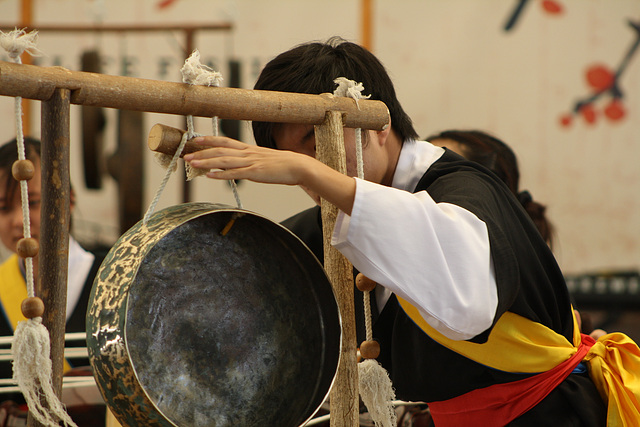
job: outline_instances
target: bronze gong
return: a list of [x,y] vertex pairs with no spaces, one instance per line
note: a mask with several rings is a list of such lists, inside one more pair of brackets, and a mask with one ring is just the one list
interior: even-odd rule
[[110,409],[122,424],[128,426],[297,426],[311,419],[329,393],[337,369],[341,339],[340,317],[332,288],[321,265],[306,246],[287,229],[257,214],[223,205],[204,203],[189,203],[171,207],[155,213],[146,224],[140,221],[118,240],[105,259],[94,282],[87,317],[87,345],[97,384]]

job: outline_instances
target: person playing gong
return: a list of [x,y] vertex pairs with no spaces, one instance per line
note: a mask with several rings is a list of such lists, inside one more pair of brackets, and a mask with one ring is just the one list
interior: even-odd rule
[[[342,77],[362,83],[365,93],[389,106],[391,124],[383,131],[362,131],[364,179],[356,178],[355,129],[344,129],[347,175],[341,174],[315,159],[316,146],[313,125],[253,122],[257,147],[224,137],[199,137],[194,140],[206,149],[184,156],[192,167],[211,170],[206,175],[213,179],[247,179],[258,182],[301,186],[317,201],[322,197],[340,209],[331,242],[359,271],[377,283],[373,306],[378,309],[372,333],[381,346],[380,363],[388,370],[399,399],[428,402],[436,426],[480,425],[485,426],[603,426],[610,423],[640,419],[640,367],[637,345],[622,334],[608,334],[596,341],[579,331],[563,276],[552,252],[515,196],[493,172],[452,152],[418,139],[411,121],[399,103],[391,80],[381,61],[361,46],[335,37],[326,42],[312,42],[295,47],[275,57],[263,68],[254,89],[317,94],[335,91],[335,78]],[[307,237],[319,230],[316,218],[294,221],[293,231]],[[624,354],[622,366],[608,358],[613,353]]]

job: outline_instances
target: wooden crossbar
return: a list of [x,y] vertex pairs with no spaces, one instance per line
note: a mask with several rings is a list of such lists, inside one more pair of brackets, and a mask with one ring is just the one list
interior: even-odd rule
[[[39,277],[37,289],[44,297],[47,308],[44,318],[45,325],[49,328],[51,336],[54,387],[59,396],[62,385],[62,363],[64,347],[64,315],[66,296],[69,218],[68,185],[49,185],[47,179],[54,175],[65,183],[69,182],[69,104],[181,115],[188,115],[226,119],[309,124],[315,125],[320,160],[341,172],[345,172],[342,126],[383,131],[390,123],[389,113],[385,104],[379,101],[352,99],[325,94],[318,95],[200,86],[119,76],[73,71],[60,67],[44,67],[0,61],[0,96],[19,97],[42,101],[43,183],[43,212],[41,238],[40,271],[47,272]],[[350,263],[329,244],[325,243],[325,262],[341,311],[343,326],[343,341],[340,364],[332,393],[332,427],[339,427],[357,425],[357,369],[355,365],[355,322],[353,308],[353,288]],[[323,224],[325,239],[331,234],[337,209],[323,201]]]
[[325,94],[316,95],[219,87],[208,87],[121,76],[117,76],[68,70],[61,67],[43,67],[5,62],[0,62],[0,95],[45,101],[51,98],[55,89],[67,89],[71,91],[71,104],[170,114],[209,117],[217,116],[222,119],[249,120],[271,122],[317,124],[324,123],[326,111],[340,111],[345,127],[382,130],[389,124],[389,114],[386,105],[379,101],[359,100],[358,104],[352,99]]

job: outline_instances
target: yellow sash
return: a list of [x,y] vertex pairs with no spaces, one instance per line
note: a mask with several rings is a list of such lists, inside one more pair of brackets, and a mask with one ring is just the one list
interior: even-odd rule
[[[19,266],[19,258],[15,253],[0,266],[0,302],[9,320],[14,331],[19,321],[24,321],[28,320],[23,316],[21,309],[21,303],[28,295],[25,281]],[[66,373],[72,368],[65,358],[64,363],[63,372]]]
[[[408,316],[430,337],[443,346],[476,362],[502,371],[518,373],[536,373],[548,371],[571,357],[576,351],[581,342],[581,338],[575,317],[574,324],[573,343],[569,342],[566,338],[543,325],[510,312],[504,313],[496,323],[486,343],[480,344],[464,341],[451,340],[434,329],[426,322],[417,309],[404,299],[397,297],[400,304]],[[602,336],[590,350],[584,360],[588,363],[590,375],[605,402],[608,402],[608,427],[629,426],[636,426],[640,417],[640,348],[628,337],[620,332]]]

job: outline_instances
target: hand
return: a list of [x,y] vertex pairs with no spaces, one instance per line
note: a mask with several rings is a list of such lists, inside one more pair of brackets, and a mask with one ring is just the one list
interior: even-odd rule
[[311,162],[317,162],[308,156],[289,151],[283,151],[253,146],[225,137],[217,137],[210,136],[196,138],[192,141],[207,148],[184,156],[184,160],[190,163],[192,167],[200,169],[209,169],[207,176],[211,178],[228,180],[246,179],[257,182],[291,185],[302,185],[306,171],[314,166]]
[[279,150],[249,145],[226,137],[207,136],[196,138],[192,141],[208,148],[184,156],[184,160],[188,162],[194,168],[211,170],[206,174],[208,178],[229,180],[246,179],[256,182],[291,185],[299,185],[317,202],[320,196],[350,215],[355,197],[355,180],[332,169],[308,155],[286,150]]

